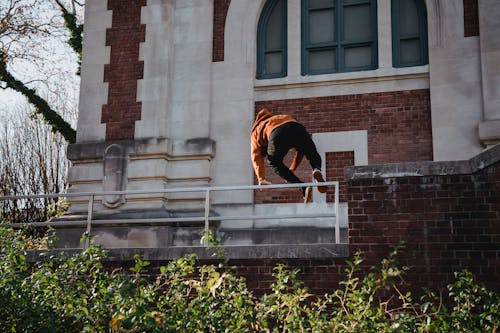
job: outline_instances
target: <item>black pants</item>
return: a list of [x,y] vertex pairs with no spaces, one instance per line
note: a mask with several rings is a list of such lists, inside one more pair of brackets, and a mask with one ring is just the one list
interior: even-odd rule
[[321,158],[317,151],[316,147],[305,127],[297,122],[290,122],[282,125],[273,130],[270,136],[267,151],[267,157],[274,171],[289,183],[303,183],[288,167],[284,165],[283,160],[285,156],[292,147],[303,153],[310,163],[312,168],[321,170]]

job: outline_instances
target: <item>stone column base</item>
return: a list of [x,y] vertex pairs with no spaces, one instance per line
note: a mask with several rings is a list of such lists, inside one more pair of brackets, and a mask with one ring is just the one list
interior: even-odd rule
[[484,146],[489,147],[493,146],[500,143],[500,120],[488,120],[479,124],[478,128],[480,141]]
[[[210,163],[215,153],[215,142],[208,138],[196,138],[183,141],[163,138],[71,144],[68,148],[67,157],[73,163],[68,173],[69,193],[135,190],[145,190],[164,189],[178,187],[189,187],[206,186],[211,182]],[[98,214],[104,214],[126,211],[170,209],[197,209],[204,206],[204,193],[186,193],[161,193],[95,196],[93,211]],[[69,214],[87,213],[89,196],[69,198],[70,206]]]

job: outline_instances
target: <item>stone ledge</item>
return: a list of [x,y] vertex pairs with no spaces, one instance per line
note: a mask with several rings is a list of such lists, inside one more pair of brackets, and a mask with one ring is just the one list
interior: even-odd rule
[[344,171],[345,180],[375,178],[415,177],[442,175],[450,175],[471,174],[481,170],[499,161],[500,161],[500,143],[491,148],[468,160],[460,161],[448,161],[434,162],[430,161],[420,162],[393,163],[362,166],[354,166],[346,167]]
[[487,146],[497,144],[500,140],[500,120],[487,120],[479,124],[478,129],[479,138],[482,143]]
[[124,148],[127,155],[133,156],[164,155],[168,160],[180,156],[205,156],[214,157],[215,153],[215,141],[209,138],[195,138],[187,140],[174,140],[166,138],[149,138],[147,139],[125,140],[98,142],[89,142],[70,144],[67,150],[67,156],[70,161],[87,160],[99,160],[103,158],[106,148],[112,144],[116,144]]
[[[349,256],[349,244],[277,244],[275,245],[230,246],[224,246],[224,258],[229,259],[296,259],[345,258]],[[133,261],[136,253],[144,260],[153,261],[166,261],[176,259],[188,254],[196,254],[201,260],[212,259],[218,259],[215,255],[217,251],[216,247],[210,248],[199,246],[192,246],[188,247],[145,248],[109,249],[106,261]],[[47,260],[53,255],[63,253],[69,256],[82,252],[82,249],[66,249],[64,250],[38,251],[29,251],[27,257],[28,262],[35,262],[41,260]]]

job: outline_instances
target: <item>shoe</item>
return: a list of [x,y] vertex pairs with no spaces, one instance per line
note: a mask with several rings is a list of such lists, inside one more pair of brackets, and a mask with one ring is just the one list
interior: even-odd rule
[[312,187],[306,187],[304,194],[304,203],[308,203],[312,202]]
[[[320,170],[316,169],[315,169],[312,174],[315,181],[316,182],[325,182],[325,181]],[[318,191],[321,193],[325,193],[327,190],[327,186],[317,186]]]

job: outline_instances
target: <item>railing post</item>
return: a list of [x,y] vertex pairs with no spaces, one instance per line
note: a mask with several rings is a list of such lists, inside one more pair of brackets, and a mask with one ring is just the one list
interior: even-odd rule
[[204,246],[208,246],[209,244],[208,235],[209,237],[209,222],[210,202],[210,189],[206,189],[205,200],[205,208],[204,219],[205,223],[204,228]]
[[339,183],[338,181],[335,185],[335,212],[336,217],[335,232],[335,239],[337,244],[341,243],[340,242],[340,221],[339,202]]
[[91,226],[92,220],[93,206],[94,198],[94,194],[91,194],[89,200],[88,206],[87,223],[86,237],[84,247],[85,249],[89,247],[90,243]]

